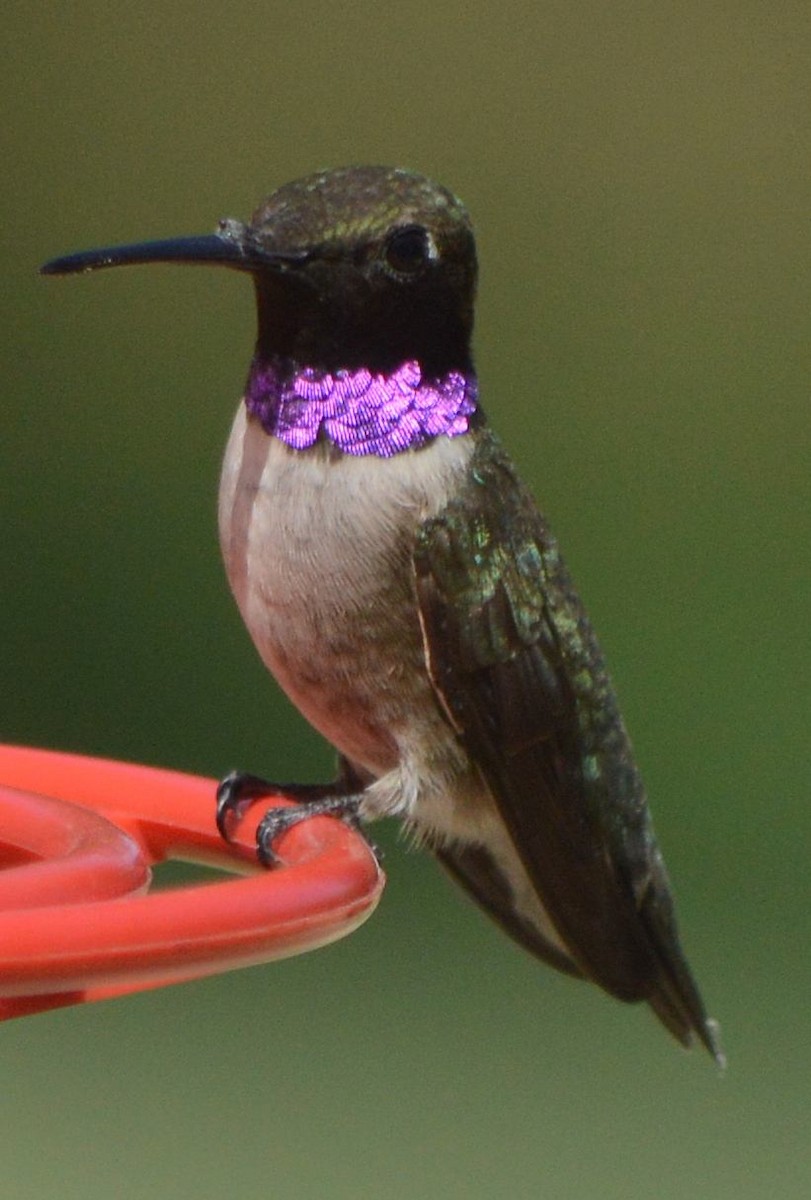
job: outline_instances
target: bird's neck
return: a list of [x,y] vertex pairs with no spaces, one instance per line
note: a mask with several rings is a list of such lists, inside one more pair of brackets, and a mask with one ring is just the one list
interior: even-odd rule
[[477,380],[473,371],[450,370],[442,375],[428,378],[417,361],[407,361],[384,373],[358,368],[327,371],[296,363],[289,358],[256,356],[252,364],[245,395],[247,411],[259,420],[266,432],[295,449],[304,450],[323,439],[344,453],[356,456],[372,455],[387,458],[407,450],[416,449],[441,436],[454,437],[469,432],[479,412]]

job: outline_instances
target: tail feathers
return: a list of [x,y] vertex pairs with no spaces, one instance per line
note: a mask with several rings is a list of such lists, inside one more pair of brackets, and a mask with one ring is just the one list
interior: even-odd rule
[[691,1048],[697,1037],[713,1057],[719,1069],[723,1070],[726,1066],[726,1058],[720,1042],[720,1029],[718,1023],[706,1015],[702,1006],[699,1014],[695,1009],[688,1010],[682,998],[674,994],[670,982],[663,979],[656,991],[649,997],[648,1002],[656,1016],[670,1033],[686,1048]]
[[726,1059],[720,1043],[720,1031],[717,1022],[708,1017],[700,992],[691,972],[678,935],[672,896],[662,860],[659,856],[639,905],[639,914],[646,928],[659,968],[647,998],[648,1003],[664,1026],[686,1047],[692,1046],[696,1036],[712,1056],[721,1070],[726,1066]]

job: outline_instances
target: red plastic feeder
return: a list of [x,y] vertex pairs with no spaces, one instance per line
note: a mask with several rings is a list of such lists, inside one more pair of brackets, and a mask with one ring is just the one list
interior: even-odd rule
[[[0,745],[0,922],[0,1020],[80,1002],[95,1001],[301,953],[348,935],[373,913],[386,880],[364,839],[334,817],[317,816],[296,825],[279,837],[275,847],[285,865],[270,872],[257,864],[253,839],[257,820],[270,804],[289,804],[284,798],[263,798],[241,823],[232,845],[223,844],[214,824],[215,781],[165,770],[36,749]],[[153,865],[171,859],[200,862],[244,876],[147,894]]]

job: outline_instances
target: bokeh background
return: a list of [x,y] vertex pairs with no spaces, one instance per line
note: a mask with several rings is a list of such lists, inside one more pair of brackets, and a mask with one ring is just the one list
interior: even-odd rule
[[649,1016],[545,970],[505,941],[425,858],[384,827],[389,885],[377,915],[351,939],[304,958],[104,1005],[54,1013],[0,1027],[0,1194],[17,1197],[340,1197],[797,1198],[811,1194],[809,979],[809,397],[811,14],[806,0],[603,4],[590,0],[497,4],[265,3],[10,3],[4,13],[3,402],[0,459],[2,738],[219,774],[238,764],[278,778],[324,779],[332,757],[265,676],[228,594],[218,558],[214,516],[219,461],[252,348],[254,303],[246,280],[227,272],[146,267],[74,280],[40,280],[35,267],[47,257],[96,244],[210,230],[221,215],[246,217],[262,195],[303,172],[353,161],[405,164],[438,177],[464,197],[476,220],[482,264],[477,346],[485,404],[552,518],[608,653],[678,894],[684,937],[710,1009],[722,1022],[730,1066],[722,1078],[702,1053],[681,1054]]

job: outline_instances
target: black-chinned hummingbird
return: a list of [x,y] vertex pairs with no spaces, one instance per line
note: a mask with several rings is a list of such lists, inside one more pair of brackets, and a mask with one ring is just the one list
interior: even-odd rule
[[[89,251],[49,262],[43,273],[62,274],[140,262],[213,263],[250,273],[259,305],[256,350],[225,454],[219,497],[220,539],[228,578],[244,621],[265,664],[306,718],[338,749],[342,771],[332,786],[278,785],[302,804],[269,811],[257,831],[260,858],[272,863],[274,838],[294,819],[324,811],[366,820],[395,814],[430,847],[451,874],[518,943],[559,970],[593,981],[624,1001],[646,1001],[674,1036],[688,1046],[696,1035],[720,1064],[722,1051],[679,942],[668,876],[656,842],[644,790],[599,646],[544,517],[482,414],[471,350],[477,263],[468,212],[450,192],[410,170],[354,166],[316,174],[278,189],[246,224],[224,219],[215,234]],[[218,823],[225,836],[245,804],[271,785],[235,772],[218,792]]]

